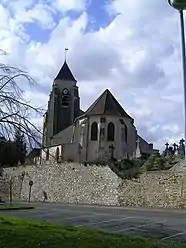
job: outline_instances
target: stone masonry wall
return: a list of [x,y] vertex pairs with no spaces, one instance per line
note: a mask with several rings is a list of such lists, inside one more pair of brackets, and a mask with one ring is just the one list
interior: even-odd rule
[[[43,201],[43,191],[47,192],[48,200],[46,201],[55,202],[73,203],[107,205],[118,205],[117,188],[118,190],[118,177],[112,172],[108,166],[103,167],[94,165],[92,166],[86,166],[76,163],[62,163],[64,164],[40,165],[29,166],[16,168],[15,170],[11,169],[4,169],[4,180],[0,179],[0,194],[4,200],[8,200],[9,196],[9,185],[7,173],[13,175],[13,192],[14,200],[20,200],[27,201],[29,196],[29,182],[31,179],[34,183],[32,187],[31,201]],[[25,175],[23,179],[21,179],[21,175],[24,171]]]
[[[94,165],[90,166],[86,166],[76,163],[62,163],[64,164],[40,165],[35,165],[17,168],[5,169],[3,178],[0,178],[0,196],[7,201],[9,197],[9,187],[10,174],[13,179],[13,201],[28,201],[29,189],[29,181],[33,180],[34,183],[32,187],[31,201],[43,201],[43,191],[47,192],[48,200],[46,201],[53,202],[75,203],[84,204],[109,205],[134,206],[169,208],[186,208],[186,172],[180,171],[169,171],[147,172],[143,173],[140,178],[132,181],[119,179],[115,173],[107,166],[103,167]],[[24,176],[20,175],[24,172]]]
[[166,208],[186,208],[186,203],[185,198],[186,200],[185,184],[184,180],[183,180],[186,176],[183,172],[165,171],[155,171],[153,172],[146,172],[141,175],[140,178],[132,181],[121,181],[118,190],[119,203],[123,206],[136,206]]

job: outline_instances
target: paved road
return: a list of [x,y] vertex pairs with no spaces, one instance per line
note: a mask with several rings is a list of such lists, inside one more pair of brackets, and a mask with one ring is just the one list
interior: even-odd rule
[[[55,203],[31,203],[36,206],[34,210],[6,211],[7,214],[11,214],[18,217],[28,218],[54,222],[63,223],[70,225],[83,226],[91,228],[95,228],[119,234],[130,235],[138,235],[158,239],[164,241],[173,241],[186,242],[186,210],[159,210],[136,208],[103,207],[95,206],[71,205],[67,205]],[[5,212],[0,211],[0,213],[5,213]]]

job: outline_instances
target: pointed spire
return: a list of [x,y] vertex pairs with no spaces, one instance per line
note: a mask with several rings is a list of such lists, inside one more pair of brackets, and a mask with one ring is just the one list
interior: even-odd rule
[[66,61],[66,59],[61,69],[55,79],[55,80],[58,79],[69,81],[76,81],[76,80],[73,75]]
[[55,80],[58,79],[69,81],[73,81],[77,82],[72,73],[67,63],[67,54],[68,48],[65,48],[65,58],[64,63],[61,69],[55,79]]

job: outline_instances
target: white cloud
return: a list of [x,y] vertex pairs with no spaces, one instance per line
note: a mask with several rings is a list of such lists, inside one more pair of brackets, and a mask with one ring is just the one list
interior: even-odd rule
[[51,2],[57,9],[63,13],[68,12],[66,11],[72,10],[81,11],[85,9],[86,0],[70,0],[66,1],[62,0],[52,0]]
[[30,8],[35,4],[35,0],[26,0],[28,1],[20,0],[1,0],[2,4],[8,7],[8,9],[10,9],[12,13],[19,11],[25,11]]
[[15,19],[17,22],[18,23],[23,23],[21,24],[28,23],[36,22],[44,29],[50,29],[54,27],[55,26],[55,22],[52,15],[53,9],[45,4],[39,3],[35,5],[34,6],[33,8],[26,11],[24,10],[18,10],[15,15]]
[[[17,14],[13,18],[5,8],[0,7],[0,11],[2,18],[0,25],[4,25],[0,37],[0,47],[12,53],[7,60],[20,67],[27,68],[29,72],[41,85],[36,98],[28,94],[38,105],[41,99],[42,105],[47,103],[48,94],[52,84],[53,79],[64,61],[64,48],[69,47],[68,58],[69,64],[77,79],[80,87],[82,108],[88,107],[105,88],[109,88],[118,99],[129,114],[133,116],[140,134],[149,141],[154,142],[160,149],[168,139],[168,141],[174,140],[177,142],[183,134],[183,95],[179,30],[179,15],[168,6],[167,1],[132,0],[128,1],[116,0],[106,8],[111,15],[120,12],[110,24],[110,25],[95,32],[85,33],[85,29],[88,22],[88,16],[86,11],[82,12],[78,19],[73,21],[68,17],[63,17],[54,27],[53,13],[57,10],[63,13],[71,9],[81,11],[85,10],[86,2],[82,1],[54,1],[45,1],[45,5],[30,5],[31,10],[25,12],[23,6],[21,9],[22,17]],[[49,41],[44,43],[32,41],[28,44],[24,38],[24,30],[18,31],[17,27],[19,23],[36,19],[45,27],[52,28]],[[42,90],[42,98],[40,94]]]

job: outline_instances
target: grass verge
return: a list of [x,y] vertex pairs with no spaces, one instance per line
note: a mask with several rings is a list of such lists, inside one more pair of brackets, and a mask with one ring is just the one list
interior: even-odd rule
[[3,210],[1,211],[10,210],[23,210],[30,209],[34,209],[34,207],[32,206],[26,206],[22,205],[24,206],[12,205],[3,205],[5,206],[0,206],[0,211]]
[[162,244],[151,240],[138,237],[126,237],[118,235],[106,233],[104,232],[90,229],[56,225],[51,223],[35,221],[36,220],[28,220],[11,217],[7,215],[0,215],[0,248],[23,248],[27,247],[32,248],[47,248],[45,247],[55,248],[97,248],[153,248],[167,247],[172,248],[185,248],[186,244]]

